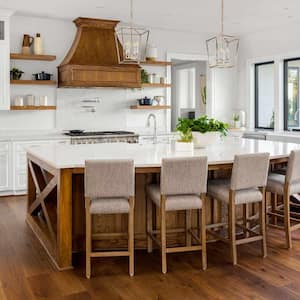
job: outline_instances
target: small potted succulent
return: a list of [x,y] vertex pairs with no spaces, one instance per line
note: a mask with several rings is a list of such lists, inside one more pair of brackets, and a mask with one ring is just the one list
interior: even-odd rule
[[235,129],[239,129],[240,127],[240,117],[238,113],[234,113],[233,118],[233,126]]
[[175,151],[192,151],[194,147],[193,144],[193,139],[191,127],[193,120],[184,118],[179,118],[176,127],[177,132],[179,132],[180,136],[180,137],[175,143]]
[[12,68],[10,71],[10,79],[13,80],[20,80],[22,75],[24,72],[16,68]]

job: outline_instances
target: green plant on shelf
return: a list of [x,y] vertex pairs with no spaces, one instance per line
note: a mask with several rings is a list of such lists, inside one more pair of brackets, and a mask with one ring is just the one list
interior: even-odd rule
[[23,73],[24,73],[23,71],[18,69],[19,68],[12,68],[10,71],[10,79],[13,80],[20,80]]
[[149,83],[149,75],[146,70],[142,69],[141,72],[141,83]]
[[234,113],[233,117],[233,121],[236,122],[240,121],[240,117],[238,113]]

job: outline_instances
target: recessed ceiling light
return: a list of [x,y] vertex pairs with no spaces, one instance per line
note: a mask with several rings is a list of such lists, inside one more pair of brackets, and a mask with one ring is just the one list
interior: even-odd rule
[[96,9],[103,9],[105,7],[103,6],[96,6]]

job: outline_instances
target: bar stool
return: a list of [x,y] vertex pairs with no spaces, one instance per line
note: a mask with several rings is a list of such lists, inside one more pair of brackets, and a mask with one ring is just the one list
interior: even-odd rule
[[[208,185],[208,195],[211,197],[228,205],[228,237],[223,237],[211,229],[208,232],[225,242],[230,244],[231,248],[231,253],[233,264],[237,265],[237,245],[238,245],[261,240],[263,257],[267,256],[265,222],[265,189],[267,178],[269,163],[269,153],[257,153],[259,154],[239,155],[235,155],[231,178],[232,179],[224,180],[219,179],[215,180],[209,180]],[[259,234],[249,228],[248,224],[249,220],[247,214],[247,204],[259,202],[259,216],[260,230]],[[236,212],[235,207],[238,205],[243,205],[243,210],[244,214],[243,219],[243,225],[236,224]],[[240,239],[236,239],[236,225],[244,229],[245,237]],[[227,226],[226,222],[225,224],[217,224],[215,228]]]
[[[152,252],[153,240],[161,247],[162,269],[162,273],[167,273],[167,261],[166,254],[171,253],[189,251],[198,251],[202,250],[202,268],[204,271],[207,267],[206,248],[206,230],[205,195],[207,187],[207,174],[208,172],[207,157],[190,157],[182,158],[162,159],[161,176],[160,184],[151,184],[146,187],[147,215],[148,252]],[[166,239],[166,212],[184,210],[186,211],[186,246],[169,248]],[[153,202],[160,210],[160,242],[156,239],[152,221],[152,206]],[[192,231],[191,226],[191,210],[201,210],[201,225],[198,223],[198,229],[199,236]],[[192,238],[193,238],[201,245],[192,245]]]
[[[90,279],[91,273],[91,258],[98,257],[123,256],[129,256],[129,272],[130,276],[134,276],[134,180],[135,176],[134,169],[134,165],[132,160],[89,160],[85,162],[85,198],[86,220],[86,277]],[[128,214],[128,251],[93,251],[92,246],[93,233],[92,232],[92,216],[101,214]],[[102,237],[101,233],[96,236]]]
[[[290,205],[293,205],[299,207],[300,205],[290,203],[290,196],[294,194],[300,193],[300,150],[294,150],[296,151],[291,151],[288,162],[288,165],[286,171],[286,175],[275,173],[270,173],[268,177],[267,186],[266,191],[272,193],[272,206],[271,211],[266,214],[272,216],[275,221],[275,224],[268,224],[271,225],[275,225],[275,227],[285,230],[286,238],[286,244],[287,248],[292,248],[291,232],[299,228],[300,228],[299,219],[291,218],[290,213]],[[278,205],[277,200],[278,195],[283,196],[283,205]],[[277,225],[277,218],[283,219],[284,223],[283,226]],[[297,222],[299,222],[291,226],[291,220]]]

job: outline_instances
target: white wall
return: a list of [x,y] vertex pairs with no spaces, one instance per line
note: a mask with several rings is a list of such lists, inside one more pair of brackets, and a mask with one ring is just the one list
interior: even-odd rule
[[[101,89],[57,89],[53,87],[21,86],[11,86],[11,93],[12,99],[17,95],[47,95],[50,104],[54,104],[57,95],[57,112],[48,111],[24,112],[16,111],[0,112],[0,129],[52,129],[56,127],[60,129],[71,128],[116,128],[144,129],[147,112],[133,111],[129,110],[128,106],[135,103],[136,99],[146,96],[165,95],[165,89],[146,89],[142,90],[99,88]],[[75,26],[72,22],[63,20],[13,16],[11,20],[11,52],[20,52],[23,34],[27,33],[34,36],[37,32],[41,33],[44,43],[44,53],[57,55],[57,60],[53,62],[19,61],[12,61],[12,66],[17,67],[25,71],[23,79],[29,79],[32,73],[43,71],[55,74],[54,79],[56,79],[57,67],[70,47],[76,31]],[[167,52],[192,53],[206,55],[205,41],[207,36],[193,33],[158,30],[154,28],[151,32],[150,42],[157,45],[160,59],[165,59]],[[217,107],[222,103],[229,103],[232,99],[232,91],[226,91],[232,87],[230,75],[225,75],[226,80],[222,77],[215,76],[216,85],[220,90],[215,91],[216,97],[214,101]],[[102,101],[99,105],[95,114],[79,112],[80,101],[84,98],[96,97],[100,97]],[[168,127],[166,123],[167,111],[156,112],[159,120],[159,131],[165,131]],[[215,116],[225,120],[229,114],[228,110],[232,105],[224,105],[224,111],[219,110]],[[165,68],[147,68],[148,71],[166,75]],[[115,121],[119,119],[118,126]]]

